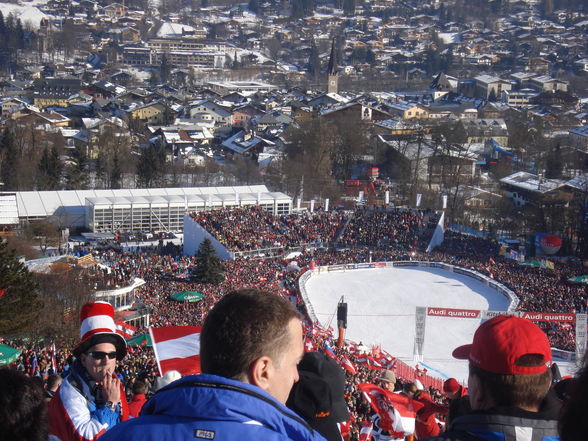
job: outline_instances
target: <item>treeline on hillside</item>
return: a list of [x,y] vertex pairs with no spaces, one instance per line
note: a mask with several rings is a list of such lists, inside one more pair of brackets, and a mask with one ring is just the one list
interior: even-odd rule
[[20,49],[24,49],[30,44],[30,40],[27,36],[20,19],[16,18],[10,13],[6,18],[0,10],[0,67],[5,68],[15,64],[17,51]]

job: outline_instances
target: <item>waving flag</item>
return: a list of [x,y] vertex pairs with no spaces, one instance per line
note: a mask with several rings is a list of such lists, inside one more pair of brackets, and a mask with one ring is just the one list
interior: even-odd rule
[[359,436],[359,440],[362,441],[371,441],[372,439],[373,426],[371,422],[364,422],[361,428]]
[[368,355],[363,355],[358,358],[357,362],[361,365],[366,367],[371,370],[382,370],[382,365],[376,360],[372,357]]
[[334,352],[332,348],[326,343],[324,345],[323,352],[330,357],[337,361],[337,357]]
[[160,376],[171,370],[175,370],[184,375],[200,373],[200,326],[168,326],[170,327],[149,328],[154,351],[158,365]]
[[120,321],[116,322],[115,321],[116,328],[116,332],[122,336],[126,339],[128,339],[132,338],[135,333],[137,329],[136,327],[127,323]]
[[403,434],[399,437],[407,436],[415,432],[415,424],[416,412],[422,408],[423,404],[408,397],[403,395],[392,393],[372,384],[362,383],[358,385],[367,401],[380,418],[379,426],[386,431],[398,434]]
[[306,338],[304,346],[305,348],[305,352],[315,352],[315,346],[313,342],[311,340],[307,339]]
[[57,373],[57,368],[56,370],[57,365],[56,358],[56,349],[55,344],[53,341],[51,348],[51,364],[53,372],[53,374]]
[[33,355],[31,363],[30,371],[30,375],[33,376],[35,376],[39,374],[39,369],[36,351]]
[[6,293],[6,289],[0,289],[0,297],[1,297]]
[[342,354],[340,360],[340,365],[351,374],[356,374],[357,370],[355,366],[348,357],[344,354]]

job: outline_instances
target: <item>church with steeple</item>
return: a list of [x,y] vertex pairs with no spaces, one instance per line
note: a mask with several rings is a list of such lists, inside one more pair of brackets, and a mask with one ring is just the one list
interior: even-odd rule
[[338,81],[339,77],[338,68],[335,45],[335,38],[333,38],[330,56],[327,69],[328,80],[327,87],[327,93],[338,93]]

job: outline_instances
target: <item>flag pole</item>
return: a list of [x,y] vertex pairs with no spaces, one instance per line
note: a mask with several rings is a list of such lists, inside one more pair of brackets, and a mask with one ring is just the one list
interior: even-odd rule
[[153,335],[152,328],[153,327],[149,327],[148,330],[152,343],[152,348],[154,352],[160,376],[163,376],[159,357],[157,349],[157,345],[155,343],[155,339]]

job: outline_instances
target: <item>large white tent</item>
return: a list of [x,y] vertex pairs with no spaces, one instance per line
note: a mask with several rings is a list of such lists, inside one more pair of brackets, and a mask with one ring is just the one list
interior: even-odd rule
[[97,232],[120,231],[181,231],[183,227],[183,217],[186,212],[222,207],[258,204],[276,215],[289,213],[292,208],[292,198],[284,193],[270,192],[265,185],[253,185],[249,186],[203,187],[97,190],[45,191],[15,192],[18,211],[18,217],[20,221],[47,219],[62,228],[74,228]]

